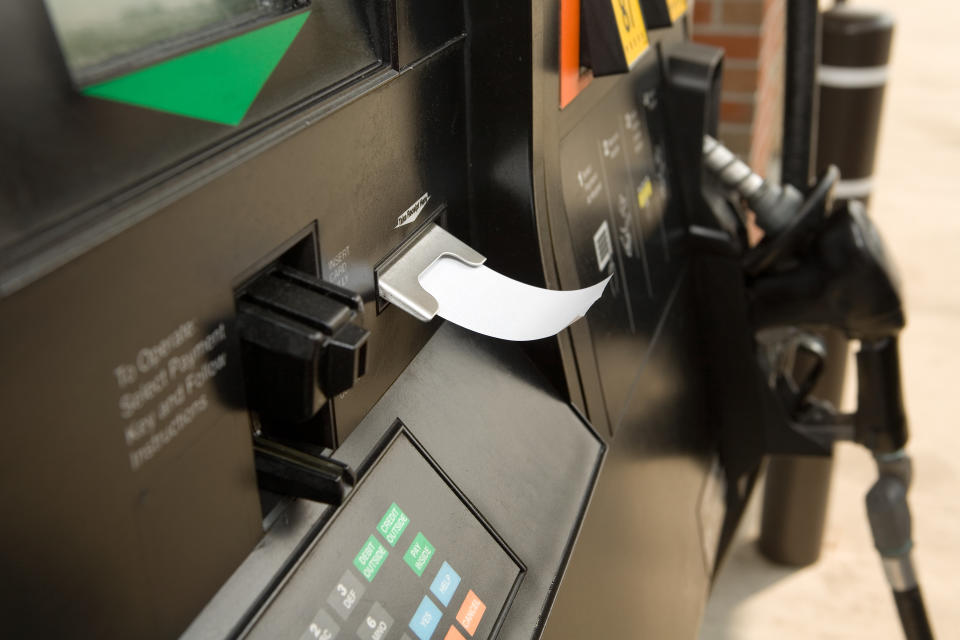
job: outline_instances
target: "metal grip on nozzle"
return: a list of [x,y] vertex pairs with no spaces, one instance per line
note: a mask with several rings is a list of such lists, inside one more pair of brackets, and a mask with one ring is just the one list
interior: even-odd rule
[[725,187],[737,191],[746,201],[757,217],[757,224],[769,235],[775,237],[787,226],[802,204],[803,198],[802,194],[790,185],[781,186],[766,180],[754,172],[730,150],[709,135],[705,135],[703,142],[703,161],[705,166]]
[[911,517],[907,496],[912,477],[912,462],[903,450],[876,456],[879,478],[866,496],[867,513],[876,548],[880,554],[885,574],[892,590],[905,635],[908,640],[933,640],[933,633],[918,583],[911,551],[913,547]]

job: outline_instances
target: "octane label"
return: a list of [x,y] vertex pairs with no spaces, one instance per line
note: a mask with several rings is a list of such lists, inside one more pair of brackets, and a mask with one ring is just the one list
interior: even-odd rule
[[633,65],[648,47],[648,39],[641,10],[639,4],[639,0],[611,0],[626,63],[629,67]]

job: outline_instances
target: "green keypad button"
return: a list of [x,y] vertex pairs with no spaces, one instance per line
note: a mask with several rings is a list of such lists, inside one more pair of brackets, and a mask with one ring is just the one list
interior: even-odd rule
[[434,554],[435,550],[434,546],[426,539],[426,537],[419,531],[416,537],[404,556],[404,560],[408,565],[418,576],[422,575]]
[[391,546],[395,546],[410,521],[409,517],[400,509],[396,503],[393,502],[378,524],[377,529]]
[[377,574],[380,568],[388,555],[388,550],[372,535],[371,535],[353,561],[354,565],[368,581],[372,581]]

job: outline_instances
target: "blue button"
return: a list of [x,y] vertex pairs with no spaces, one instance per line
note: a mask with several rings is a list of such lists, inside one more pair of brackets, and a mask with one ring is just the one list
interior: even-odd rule
[[421,640],[429,640],[436,628],[442,616],[440,609],[425,595],[416,612],[410,622],[409,627],[417,636]]
[[448,563],[444,562],[433,582],[430,588],[431,591],[444,606],[448,606],[451,599],[461,580],[460,576],[456,573]]

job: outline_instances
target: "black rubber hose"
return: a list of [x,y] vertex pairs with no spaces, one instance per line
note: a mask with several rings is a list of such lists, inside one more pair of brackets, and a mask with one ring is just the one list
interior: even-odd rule
[[933,635],[919,587],[905,591],[893,591],[895,602],[904,631],[907,640],[933,640]]
[[811,159],[816,157],[814,149],[816,137],[816,114],[818,90],[816,79],[816,73],[819,62],[819,11],[817,0],[788,0],[787,5],[786,58],[785,63],[784,106],[782,169],[782,183],[792,185],[803,193],[807,190],[812,167]]

